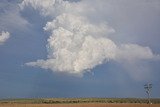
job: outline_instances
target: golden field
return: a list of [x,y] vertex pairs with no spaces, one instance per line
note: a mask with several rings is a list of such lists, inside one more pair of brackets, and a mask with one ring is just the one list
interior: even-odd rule
[[[117,102],[116,104],[112,103],[83,103],[69,104],[17,104],[19,103],[15,104],[17,103],[10,104],[12,103],[8,103],[4,104],[0,104],[0,107],[148,107],[150,106],[147,104],[141,104],[127,103],[124,104],[120,103],[118,104]],[[160,104],[151,104],[151,105],[150,107],[160,107]]]

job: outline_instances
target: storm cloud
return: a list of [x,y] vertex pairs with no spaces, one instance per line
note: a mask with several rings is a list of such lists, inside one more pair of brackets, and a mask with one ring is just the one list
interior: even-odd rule
[[[116,31],[112,26],[108,24],[107,20],[103,18],[103,14],[108,13],[107,15],[109,18],[109,11],[111,10],[107,10],[104,4],[110,5],[108,4],[114,4],[114,2],[110,2],[103,0],[102,1],[94,0],[93,1],[85,0],[75,2],[59,0],[25,0],[19,5],[22,11],[27,7],[31,7],[38,11],[42,15],[40,16],[49,19],[43,29],[51,34],[48,39],[48,43],[46,47],[48,51],[48,56],[46,60],[42,59],[39,59],[36,61],[26,63],[26,65],[31,66],[37,66],[45,69],[49,69],[55,72],[63,72],[71,74],[78,75],[82,76],[85,72],[88,72],[95,67],[100,64],[105,63],[111,60],[121,63],[125,62],[125,64],[132,63],[143,60],[148,60],[153,59],[157,57],[153,52],[150,47],[133,43],[129,41],[126,43],[127,37],[124,43],[121,40],[119,41],[112,36]],[[106,11],[101,11],[106,9]]]

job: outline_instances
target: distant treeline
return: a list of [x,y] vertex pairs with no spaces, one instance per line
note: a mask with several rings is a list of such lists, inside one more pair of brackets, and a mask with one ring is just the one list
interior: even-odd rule
[[[38,99],[6,99],[0,100],[0,103],[23,103],[21,104],[25,103],[38,104],[44,104],[42,103],[48,104],[69,103],[148,103],[148,99],[138,98],[40,98]],[[151,103],[156,104],[158,104],[159,103],[160,105],[160,98],[153,98],[155,99],[151,99]]]

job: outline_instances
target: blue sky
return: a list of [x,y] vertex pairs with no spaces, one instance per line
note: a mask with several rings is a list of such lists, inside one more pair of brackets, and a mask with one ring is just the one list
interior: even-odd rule
[[143,85],[149,82],[153,84],[153,88],[151,92],[152,97],[160,98],[160,70],[160,57],[159,59],[160,49],[159,43],[160,39],[160,6],[160,0],[140,0],[118,0],[75,0],[66,1],[58,0],[55,3],[54,0],[46,0],[45,2],[40,0],[1,0],[0,3],[0,85],[0,98],[28,98],[51,97],[142,97],[146,97],[146,94]]

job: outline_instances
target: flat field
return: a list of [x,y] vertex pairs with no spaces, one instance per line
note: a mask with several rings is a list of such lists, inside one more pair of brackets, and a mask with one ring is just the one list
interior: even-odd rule
[[[120,103],[118,104],[117,102],[116,104],[112,103],[83,103],[69,104],[15,104],[17,103],[12,104],[6,103],[8,104],[0,104],[0,107],[148,107],[150,106],[147,104],[141,104],[127,103],[124,104]],[[151,104],[151,105],[150,107],[160,107],[160,104]]]
[[[0,100],[0,107],[149,107],[147,99],[135,98],[41,98],[39,99],[6,99]],[[150,107],[160,107],[160,99],[158,98],[156,99],[151,99],[152,105],[151,103]]]

